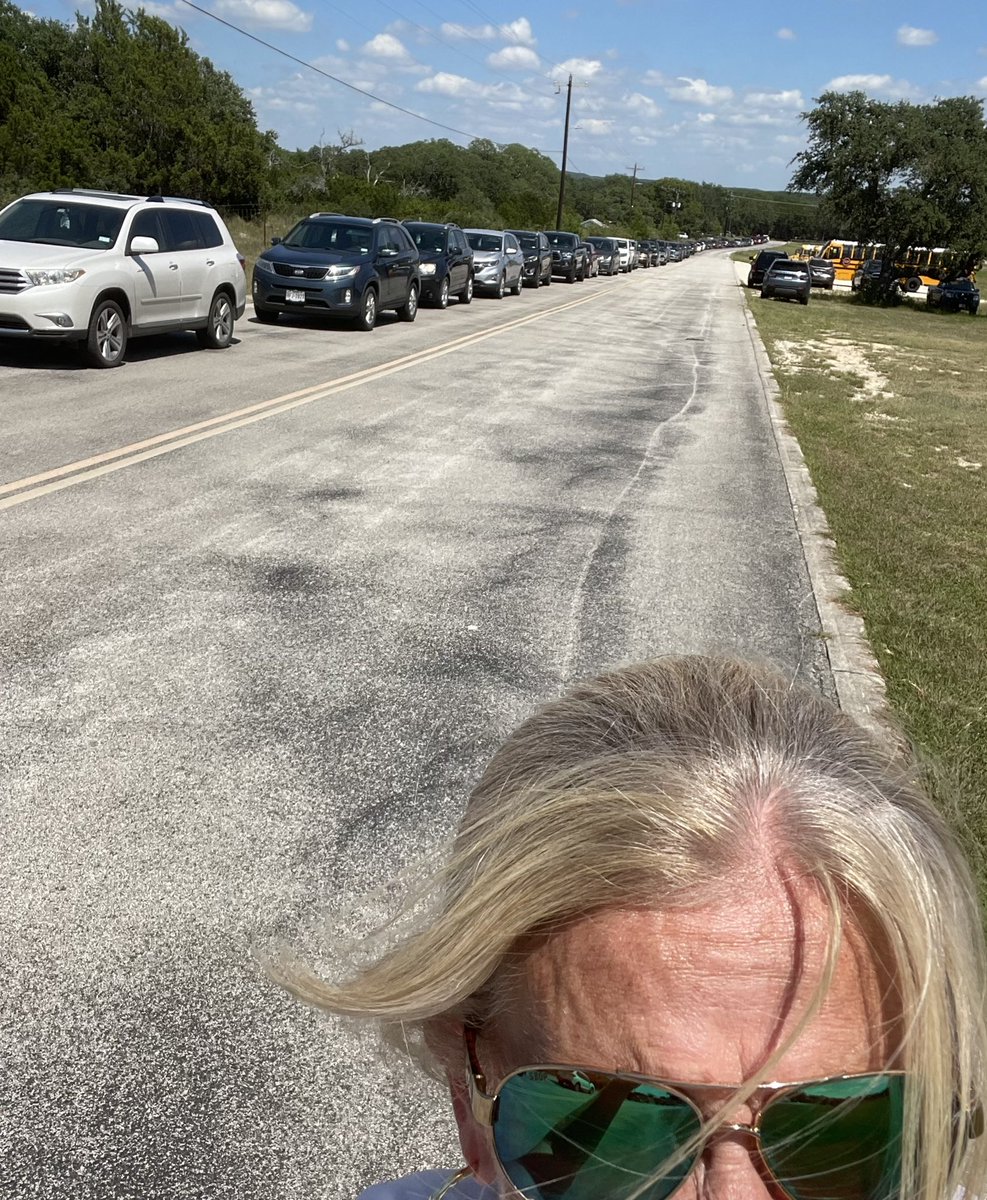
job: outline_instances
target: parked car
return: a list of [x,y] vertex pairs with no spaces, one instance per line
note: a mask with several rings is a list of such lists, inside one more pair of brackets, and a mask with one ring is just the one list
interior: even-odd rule
[[775,298],[796,299],[803,305],[808,304],[812,286],[808,263],[783,257],[775,260],[769,265],[761,283],[760,294],[762,298]]
[[620,272],[621,268],[620,261],[620,248],[617,239],[613,238],[596,236],[585,239],[589,244],[594,246],[599,254],[599,275],[614,275]]
[[980,305],[980,290],[970,278],[961,278],[941,282],[928,288],[926,299],[927,307],[940,309],[947,312],[968,311],[972,316],[976,316]]
[[816,257],[809,257],[808,263],[811,282],[812,287],[818,287],[833,291],[835,280],[835,266],[832,261]]
[[748,276],[747,286],[753,288],[761,285],[768,267],[774,262],[780,259],[787,259],[786,252],[778,250],[762,250],[756,255],[751,256],[751,265]]
[[587,268],[586,273],[588,278],[592,278],[599,275],[599,270],[600,254],[597,248],[586,239],[582,243],[586,257]]
[[886,293],[892,294],[900,291],[899,281],[895,274],[888,275],[882,278],[883,260],[879,259],[868,259],[856,270],[851,278],[851,288],[852,292],[858,292],[864,287],[875,289],[882,285]]
[[442,309],[447,307],[451,296],[457,297],[462,304],[469,304],[473,298],[474,279],[473,252],[461,228],[457,224],[407,221],[402,222],[419,251],[419,270],[421,285],[420,302]]
[[640,258],[640,253],[638,243],[635,239],[630,239],[629,243],[630,251],[630,261],[629,266],[632,271],[641,267]]
[[522,250],[524,262],[523,273],[523,283],[527,286],[537,288],[543,285],[550,286],[552,271],[552,247],[546,235],[539,231],[509,230],[517,239]]
[[631,269],[631,244],[629,239],[623,238],[616,238],[620,257],[620,270],[624,273],[629,273]]
[[342,317],[364,332],[373,330],[381,310],[395,310],[402,321],[415,321],[421,288],[418,250],[409,232],[396,219],[351,217],[339,214],[316,212],[298,222],[283,239],[278,238],[255,260],[252,285],[255,315],[261,323],[275,323],[282,313]]
[[502,299],[508,289],[515,295],[520,295],[523,279],[524,256],[518,240],[511,232],[486,229],[465,229],[465,234],[474,253],[474,280],[476,289],[493,295],[498,299]]
[[218,213],[203,201],[129,195],[80,189],[62,189],[25,195],[0,210],[0,337],[78,343],[89,366],[111,369],[124,363],[129,338],[152,333],[193,330],[201,346],[221,350],[232,344],[235,321],[243,315],[246,301],[245,262]]
[[565,231],[546,231],[546,235],[552,247],[552,276],[560,276],[570,283],[586,279],[587,264],[585,248],[579,236]]

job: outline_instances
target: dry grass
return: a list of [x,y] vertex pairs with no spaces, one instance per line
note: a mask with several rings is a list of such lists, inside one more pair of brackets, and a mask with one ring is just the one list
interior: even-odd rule
[[908,734],[930,759],[934,787],[945,803],[958,802],[974,845],[987,848],[987,351],[987,318],[930,313],[919,303],[884,310],[865,307],[842,295],[815,295],[807,308],[751,298],[751,304],[778,378],[788,419],[802,446],[837,545],[837,553],[888,684],[890,700]]

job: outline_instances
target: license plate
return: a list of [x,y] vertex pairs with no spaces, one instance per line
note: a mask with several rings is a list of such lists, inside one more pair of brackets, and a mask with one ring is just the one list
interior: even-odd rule
[[298,289],[292,289],[286,289],[285,298],[287,303],[304,303],[305,299],[305,294],[304,290]]

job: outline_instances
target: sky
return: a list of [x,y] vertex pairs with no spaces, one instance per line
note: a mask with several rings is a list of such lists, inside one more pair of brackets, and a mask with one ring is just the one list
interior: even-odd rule
[[[181,0],[157,0],[142,6],[184,28],[194,49],[231,74],[253,103],[261,129],[272,129],[286,149],[339,142],[340,132],[352,132],[367,151],[427,138],[524,143],[561,162],[566,83],[573,76],[569,168],[591,174],[630,173],[636,165],[641,180],[672,176],[740,187],[783,188],[791,176],[790,160],[805,143],[801,115],[823,91],[859,89],[878,99],[922,102],[959,94],[987,98],[987,0],[644,0],[308,0],[196,0],[201,12]],[[35,0],[20,6],[38,16],[72,21],[75,11],[92,11],[86,0]],[[386,167],[386,157],[370,154],[376,168]],[[327,74],[372,94],[360,95]],[[265,48],[231,25],[278,49]]]

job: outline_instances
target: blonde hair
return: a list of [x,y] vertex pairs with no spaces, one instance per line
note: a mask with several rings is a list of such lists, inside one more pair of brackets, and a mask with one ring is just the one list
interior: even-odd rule
[[773,669],[730,659],[690,656],[639,664],[582,684],[526,720],[497,751],[470,797],[450,860],[439,876],[439,901],[427,924],[341,985],[326,983],[297,960],[279,964],[274,973],[298,998],[331,1012],[375,1019],[408,1037],[422,1030],[442,1066],[459,1070],[461,1049],[447,1031],[489,1017],[497,988],[521,939],[597,910],[638,905],[659,908],[696,903],[729,880],[753,839],[768,836],[818,882],[833,911],[830,962],[836,961],[843,909],[865,913],[875,946],[883,943],[901,1006],[902,1064],[908,1073],[902,1195],[950,1200],[957,1187],[982,1197],[987,1183],[987,1137],[970,1138],[987,1086],[986,975],[981,914],[968,864],[945,820],[923,791],[914,768],[896,746],[880,744],[827,701]]

